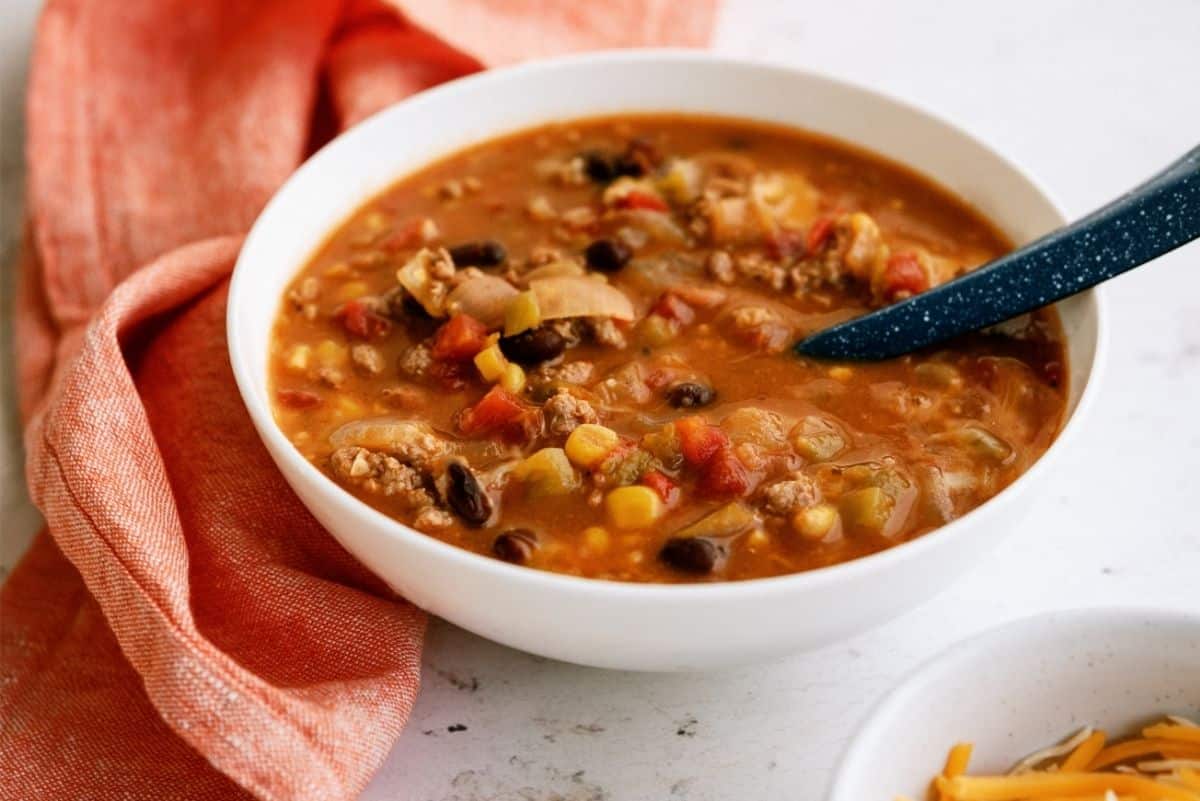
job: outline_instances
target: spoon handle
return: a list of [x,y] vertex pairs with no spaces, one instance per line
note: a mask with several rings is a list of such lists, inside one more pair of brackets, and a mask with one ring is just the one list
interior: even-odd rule
[[1114,277],[1200,237],[1200,147],[1195,148],[1145,183],[1079,220],[945,284],[885,308],[816,333],[795,345],[797,353],[814,357],[864,360],[889,358],[1032,311]]

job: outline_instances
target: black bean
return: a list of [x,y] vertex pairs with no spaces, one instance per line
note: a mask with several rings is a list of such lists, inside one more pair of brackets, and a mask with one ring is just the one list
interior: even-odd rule
[[596,151],[592,151],[582,154],[585,172],[592,181],[601,184],[606,184],[617,178],[612,157]]
[[508,530],[498,535],[493,544],[493,553],[499,558],[505,561],[517,564],[526,564],[530,561],[537,546],[537,536],[533,531],[522,528]]
[[[429,313],[420,303],[416,298],[406,292],[403,292],[400,307],[401,315],[400,319],[409,318],[428,321],[433,319]],[[390,304],[388,308],[393,310],[394,306]]]
[[709,540],[701,537],[677,537],[668,540],[659,553],[660,560],[672,567],[685,572],[697,574],[707,574],[713,571],[721,554],[719,547]]
[[493,240],[483,240],[464,243],[448,249],[456,267],[461,268],[470,266],[489,267],[501,264],[507,256],[506,250],[500,243]]
[[691,408],[705,406],[711,403],[715,397],[715,392],[711,387],[695,382],[682,382],[672,386],[667,390],[666,397],[670,405],[676,408]]
[[612,167],[614,175],[618,177],[626,176],[635,178],[645,175],[647,171],[643,163],[639,160],[625,156],[621,156],[614,162]]
[[447,503],[469,526],[478,527],[486,523],[493,513],[491,500],[484,491],[470,468],[459,462],[451,462],[447,471],[448,482],[446,496]]
[[504,356],[513,361],[523,365],[535,365],[559,356],[566,349],[566,339],[554,329],[543,325],[514,335],[500,338],[499,345]]
[[616,240],[604,238],[591,242],[584,251],[587,264],[590,268],[607,273],[616,272],[626,265],[632,256],[632,252],[628,246]]

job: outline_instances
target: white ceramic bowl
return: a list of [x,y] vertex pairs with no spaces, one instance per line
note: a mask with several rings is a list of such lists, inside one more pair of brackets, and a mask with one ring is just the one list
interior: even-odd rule
[[1029,472],[994,499],[954,523],[908,544],[847,564],[786,577],[707,585],[640,585],[581,579],[521,568],[460,550],[391,520],[343,491],[298,454],[273,422],[266,389],[269,334],[283,288],[327,234],[371,196],[434,159],[479,141],[548,121],[627,111],[673,111],[722,114],[797,126],[829,134],[889,156],[939,180],[989,216],[1017,242],[1027,241],[1061,224],[1065,218],[1038,185],[1003,157],[961,130],[925,112],[872,92],[801,71],[727,60],[696,52],[641,51],[588,55],[494,71],[448,84],[389,108],[339,137],[303,165],[263,211],[246,240],[235,271],[228,301],[228,338],[233,369],[250,415],[273,458],[302,501],[348,550],[418,606],[483,636],[536,654],[594,666],[654,670],[693,670],[751,662],[847,637],[896,615],[932,595],[982,557],[1014,526],[1065,437],[1075,428],[1094,389],[1103,338],[1098,297],[1090,292],[1059,305],[1070,341],[1070,418],[1061,438]]
[[1026,755],[1058,742],[1086,725],[1095,725],[1115,737],[1164,714],[1200,715],[1200,614],[1128,609],[1087,609],[1046,614],[1010,623],[956,645],[919,668],[883,701],[853,740],[834,777],[828,801],[891,801],[898,795],[924,799],[929,780],[940,771],[949,748],[960,739],[975,743],[970,773],[1002,773]]

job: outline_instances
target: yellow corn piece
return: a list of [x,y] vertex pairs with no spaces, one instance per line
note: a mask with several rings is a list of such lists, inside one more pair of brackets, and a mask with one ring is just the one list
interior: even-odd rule
[[640,335],[643,342],[652,347],[664,346],[676,338],[680,332],[680,326],[678,322],[658,314],[651,314],[644,318],[639,326]]
[[583,538],[585,547],[592,553],[602,553],[608,550],[610,543],[610,536],[607,530],[598,526],[592,526],[587,528],[583,532]]
[[604,426],[593,424],[582,424],[575,428],[568,437],[565,444],[565,453],[572,463],[586,469],[591,469],[600,463],[619,443],[619,438],[616,432]]
[[364,408],[362,404],[354,399],[344,395],[340,395],[337,400],[337,410],[343,416],[349,418],[360,417],[364,412]]
[[362,281],[349,281],[342,285],[335,294],[336,300],[343,302],[352,300],[360,297],[368,293],[369,289],[368,285]]
[[822,503],[799,510],[792,518],[793,529],[805,539],[818,540],[826,536],[837,522],[838,518],[838,512],[836,508],[829,504]]
[[480,374],[486,381],[494,382],[500,381],[504,376],[509,364],[497,344],[491,344],[480,351],[474,358],[474,362]]
[[292,371],[301,372],[305,371],[308,367],[311,350],[310,346],[303,344],[294,347],[289,354],[286,363],[287,367]]
[[845,366],[835,366],[828,369],[828,375],[835,380],[842,382],[848,381],[853,376],[854,372],[852,368]]
[[755,549],[763,547],[767,545],[769,541],[769,536],[765,530],[761,528],[756,528],[746,535],[745,542],[748,547]]
[[606,511],[610,521],[617,529],[641,529],[649,526],[662,516],[664,509],[660,496],[652,488],[641,486],[625,486],[612,490],[605,498]]
[[518,365],[510,362],[506,367],[503,374],[500,379],[501,386],[510,393],[518,394],[524,389],[526,382],[526,375],[523,369]]
[[1096,730],[1075,749],[1062,763],[1060,767],[1061,772],[1068,773],[1081,772],[1087,769],[1089,764],[1104,747],[1106,740],[1106,734],[1100,730]]
[[519,294],[509,302],[505,314],[505,336],[512,336],[539,325],[541,321],[541,311],[535,294],[531,291],[526,291]]
[[334,367],[343,365],[348,360],[349,356],[348,351],[346,347],[332,340],[326,340],[322,341],[315,349],[315,354],[317,361],[320,365]]

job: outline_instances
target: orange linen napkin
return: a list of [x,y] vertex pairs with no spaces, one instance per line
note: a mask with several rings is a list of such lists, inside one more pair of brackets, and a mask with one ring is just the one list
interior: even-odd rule
[[18,305],[22,411],[27,423],[28,481],[49,525],[0,592],[0,799],[353,799],[401,732],[417,691],[424,618],[351,559],[310,517],[275,471],[240,404],[226,357],[223,326],[226,284],[243,233],[276,186],[329,134],[417,90],[482,68],[556,50],[654,43],[701,44],[712,21],[713,1],[628,0],[540,2],[533,0],[405,0],[402,11],[368,0],[50,0],[38,28],[28,103],[29,225]]

